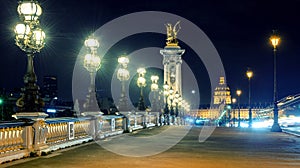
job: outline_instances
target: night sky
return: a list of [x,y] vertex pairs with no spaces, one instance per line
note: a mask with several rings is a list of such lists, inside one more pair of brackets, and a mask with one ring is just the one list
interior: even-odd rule
[[[107,1],[93,0],[80,1],[68,0],[40,0],[43,11],[41,18],[41,25],[46,33],[47,39],[45,48],[35,57],[35,68],[40,86],[42,77],[46,75],[54,75],[58,77],[59,99],[72,100],[72,74],[76,58],[84,42],[85,38],[107,22],[129,13],[143,11],[162,11],[172,13],[190,20],[206,33],[216,48],[223,62],[229,87],[234,91],[238,88],[243,90],[242,103],[247,101],[248,80],[245,74],[247,68],[251,68],[255,74],[252,80],[252,102],[257,103],[271,102],[273,98],[273,58],[272,47],[268,39],[274,29],[278,29],[282,40],[278,50],[278,93],[279,99],[289,95],[300,93],[299,63],[300,59],[299,45],[300,15],[300,1],[284,1],[254,0],[250,1],[232,0],[218,0],[201,1],[197,4],[190,0],[166,0],[162,1],[154,0],[133,0],[119,1],[111,0]],[[0,73],[0,87],[9,89],[23,87],[23,79],[26,69],[26,55],[14,43],[13,27],[19,21],[16,9],[17,1],[10,0],[3,3],[4,7],[0,11],[0,48],[1,52]],[[97,88],[105,90],[111,77],[105,69],[115,64],[120,52],[129,53],[144,47],[158,47],[163,48],[165,44],[165,36],[157,34],[146,33],[141,35],[137,35],[123,40],[109,51],[97,76]],[[183,58],[197,76],[201,100],[200,104],[206,104],[210,102],[209,91],[210,87],[207,73],[200,60],[194,60],[193,52],[187,46],[185,55]],[[161,29],[165,29],[164,24]],[[185,44],[180,45],[184,48]]]

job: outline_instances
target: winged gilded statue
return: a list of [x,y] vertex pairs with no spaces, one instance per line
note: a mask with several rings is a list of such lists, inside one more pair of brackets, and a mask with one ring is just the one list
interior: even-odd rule
[[166,41],[167,46],[176,46],[178,45],[177,36],[178,33],[181,28],[180,25],[180,21],[178,21],[173,27],[172,24],[169,23],[165,24],[167,31],[167,43]]

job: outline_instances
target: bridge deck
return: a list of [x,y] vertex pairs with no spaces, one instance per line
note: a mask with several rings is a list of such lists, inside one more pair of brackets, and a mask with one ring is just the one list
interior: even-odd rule
[[[203,143],[198,143],[198,136],[201,128],[196,127],[191,129],[187,136],[176,145],[170,149],[162,153],[153,156],[145,157],[126,157],[115,154],[104,149],[96,143],[92,142],[81,146],[70,148],[65,150],[57,151],[49,155],[37,158],[29,158],[1,165],[0,167],[10,167],[19,168],[26,167],[58,168],[62,167],[67,168],[99,167],[104,168],[117,168],[121,167],[128,168],[144,167],[151,168],[168,168],[187,167],[191,168],[208,167],[218,168],[227,167],[250,168],[257,167],[269,168],[280,167],[300,167],[300,138],[295,136],[290,135],[283,133],[273,133],[266,129],[252,130],[245,128],[241,129],[237,128],[216,128],[213,134]],[[143,130],[137,134],[142,133],[138,136],[147,136],[159,132],[161,128],[155,128],[152,130]],[[126,139],[126,135],[122,135],[114,138],[123,138],[124,142]]]

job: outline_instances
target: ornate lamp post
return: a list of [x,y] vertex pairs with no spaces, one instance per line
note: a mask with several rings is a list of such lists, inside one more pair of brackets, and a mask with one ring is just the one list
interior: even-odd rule
[[175,104],[175,117],[179,116],[178,115],[179,106],[178,108],[179,103],[181,100],[180,101],[181,97],[180,95],[177,90],[174,96],[175,96],[175,100],[174,98],[175,102],[174,100]]
[[151,91],[153,95],[152,100],[152,111],[157,111],[155,112],[159,111],[158,98],[158,94],[157,96],[158,90],[158,83],[157,85],[159,78],[157,75],[152,75],[151,78],[152,83],[151,86]]
[[185,107],[187,104],[186,100],[184,99],[182,99],[181,104],[181,117],[184,125],[185,121],[186,115]]
[[[190,107],[189,103],[185,102],[185,104],[183,105],[185,113],[185,117],[186,116],[192,117],[192,114],[190,112]],[[194,116],[193,115],[193,117],[194,117]]]
[[242,93],[242,91],[241,90],[237,90],[236,93],[238,97],[238,102],[237,100],[238,104],[238,127],[242,126],[240,124],[240,96]]
[[118,106],[119,111],[129,111],[128,103],[128,99],[126,95],[125,84],[125,82],[129,80],[130,76],[130,74],[128,70],[127,71],[127,66],[129,62],[129,60],[126,56],[122,56],[118,58],[118,63],[120,64],[120,68],[118,70],[117,74],[117,78],[120,80],[121,84],[121,96],[119,102],[119,108]]
[[91,35],[84,43],[86,47],[89,52],[89,53],[86,54],[84,58],[84,66],[86,69],[90,74],[90,83],[89,92],[87,96],[86,103],[84,103],[84,110],[87,112],[97,112],[99,111],[99,107],[97,103],[95,88],[95,79],[97,71],[100,69],[101,58],[97,55],[97,50],[99,46],[99,43],[97,39],[92,36]]
[[173,123],[174,119],[173,121],[174,117],[174,107],[173,103],[174,97],[174,89],[173,91],[172,86],[169,90],[169,98],[168,96],[170,103],[169,101],[170,109],[170,115],[172,119],[173,120],[169,122]]
[[157,75],[152,75],[151,78],[152,83],[151,86],[151,91],[158,91],[158,83],[157,85],[159,78]]
[[176,93],[174,95],[174,103],[173,101],[174,105],[172,106],[175,106],[175,113],[174,117],[177,124],[177,120],[176,120],[179,114],[179,106],[181,106],[182,97],[180,95],[178,91],[176,91]]
[[277,77],[276,70],[277,72],[276,65],[276,56],[277,46],[278,46],[280,41],[280,37],[277,35],[275,31],[273,31],[273,35],[270,38],[270,40],[273,46],[274,62],[274,98],[273,96],[274,102],[274,121],[271,130],[273,132],[281,132],[282,130],[279,125],[278,120],[278,114],[277,97]]
[[39,88],[37,84],[36,85],[37,80],[36,75],[34,71],[33,58],[34,60],[34,54],[38,52],[44,47],[45,43],[45,34],[40,27],[39,17],[42,13],[42,8],[36,0],[23,0],[25,1],[20,1],[17,9],[21,22],[16,25],[14,30],[15,34],[15,41],[17,46],[26,53],[28,62],[27,67],[27,71],[24,77],[24,82],[25,86],[22,90],[22,96],[17,100],[16,104],[19,112],[41,112],[44,105],[44,103],[40,96],[39,92]]
[[145,75],[146,71],[144,68],[141,68],[137,69],[137,72],[139,76],[137,80],[137,84],[139,88],[140,86],[140,98],[138,104],[138,110],[143,111],[147,110],[146,109],[144,102],[143,93],[143,89],[146,85],[146,79],[144,77],[144,73]]
[[252,128],[252,118],[251,103],[251,83],[250,85],[251,81],[250,83],[252,76],[253,78],[253,72],[251,70],[247,70],[246,74],[248,78],[249,88],[249,95],[248,99],[249,109],[249,128]]
[[167,80],[163,86],[164,90],[165,101],[164,116],[164,122],[165,124],[169,124],[169,113],[168,102],[169,90],[169,86],[167,82]]

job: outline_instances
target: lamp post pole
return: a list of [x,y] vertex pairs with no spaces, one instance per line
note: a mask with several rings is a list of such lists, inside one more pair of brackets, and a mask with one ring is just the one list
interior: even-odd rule
[[240,122],[240,96],[242,93],[242,91],[241,90],[237,90],[236,93],[238,97],[238,127],[241,127]]
[[252,128],[252,113],[251,109],[252,111],[251,106],[251,79],[253,75],[253,72],[250,70],[249,70],[246,72],[247,78],[248,76],[249,90],[248,104],[249,106],[249,123],[248,127],[251,128]]
[[274,110],[273,108],[274,114],[274,121],[271,130],[273,132],[282,132],[282,130],[278,122],[278,113],[277,96],[277,77],[276,70],[277,72],[276,63],[276,59],[277,45],[278,45],[280,41],[280,37],[277,35],[275,31],[273,31],[273,35],[270,38],[270,40],[273,46],[274,62],[274,93],[273,97],[274,101]]

